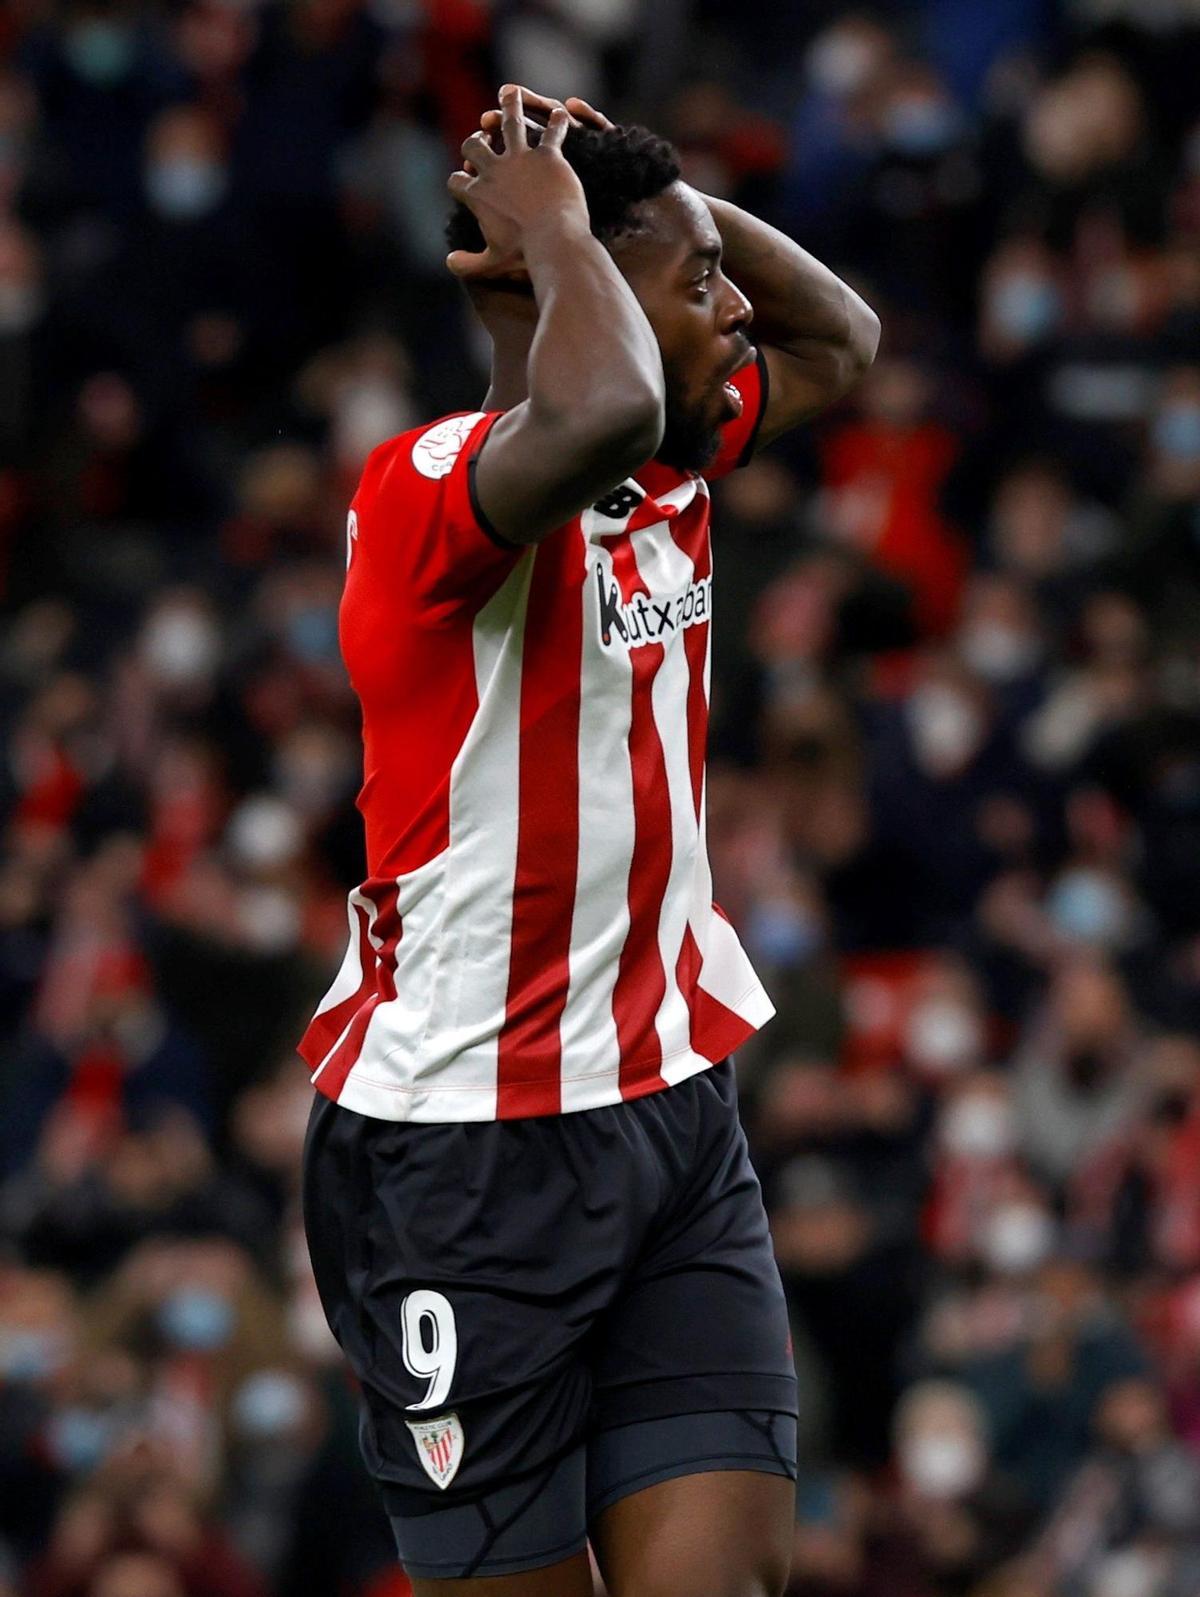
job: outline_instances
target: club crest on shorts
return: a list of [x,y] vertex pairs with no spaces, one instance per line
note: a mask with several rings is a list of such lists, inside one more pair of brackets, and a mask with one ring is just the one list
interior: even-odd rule
[[440,1418],[427,1421],[405,1421],[407,1427],[413,1435],[419,1460],[426,1473],[440,1489],[446,1489],[455,1477],[463,1457],[465,1441],[463,1429],[457,1414],[452,1413]]

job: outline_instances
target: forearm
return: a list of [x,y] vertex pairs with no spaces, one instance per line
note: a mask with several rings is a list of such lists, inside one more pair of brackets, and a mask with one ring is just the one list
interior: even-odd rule
[[528,360],[528,391],[531,410],[542,419],[601,432],[641,418],[649,428],[661,430],[664,399],[664,376],[658,344],[641,306],[607,251],[586,228],[565,227],[556,222],[545,225],[525,241],[524,256],[538,306],[538,321]]
[[754,308],[754,340],[801,358],[835,360],[845,369],[845,387],[870,364],[879,342],[880,320],[855,291],[785,234],[727,201],[705,197],[722,238],[725,271],[749,298]]

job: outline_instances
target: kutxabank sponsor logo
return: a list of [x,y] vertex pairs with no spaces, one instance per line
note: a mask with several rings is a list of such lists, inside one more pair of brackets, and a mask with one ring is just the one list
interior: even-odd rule
[[596,565],[599,636],[606,649],[618,642],[629,648],[668,641],[676,634],[709,620],[711,601],[711,577],[706,577],[692,582],[685,588],[667,597],[636,593],[629,601],[623,601],[611,571],[601,562]]

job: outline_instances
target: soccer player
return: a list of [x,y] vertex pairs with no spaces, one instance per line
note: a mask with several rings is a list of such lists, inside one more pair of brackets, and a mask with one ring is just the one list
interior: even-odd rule
[[394,438],[370,456],[350,513],[341,645],[363,712],[368,879],[349,895],[349,951],[301,1044],[318,1090],[306,1146],[305,1223],[325,1312],[363,1388],[362,1444],[418,1597],[590,1597],[589,1536],[611,1597],[778,1597],[789,1565],[795,1468],[795,1388],[786,1311],[758,1186],[738,1121],[731,1054],[773,1011],[730,925],[713,905],[703,826],[712,582],[708,482],[842,394],[873,358],[879,323],[853,292],[780,232],[683,184],[672,148],[644,130],[614,127],[580,100],[561,105],[510,85],[463,148],[449,262],[493,341],[492,384],[482,407]]

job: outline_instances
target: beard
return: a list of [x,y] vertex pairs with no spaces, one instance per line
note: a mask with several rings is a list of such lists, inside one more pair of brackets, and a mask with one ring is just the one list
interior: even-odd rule
[[659,461],[678,470],[698,472],[711,463],[719,451],[721,440],[721,428],[713,420],[710,408],[688,400],[678,374],[669,367],[664,369],[665,389],[665,422],[663,438],[655,457]]

